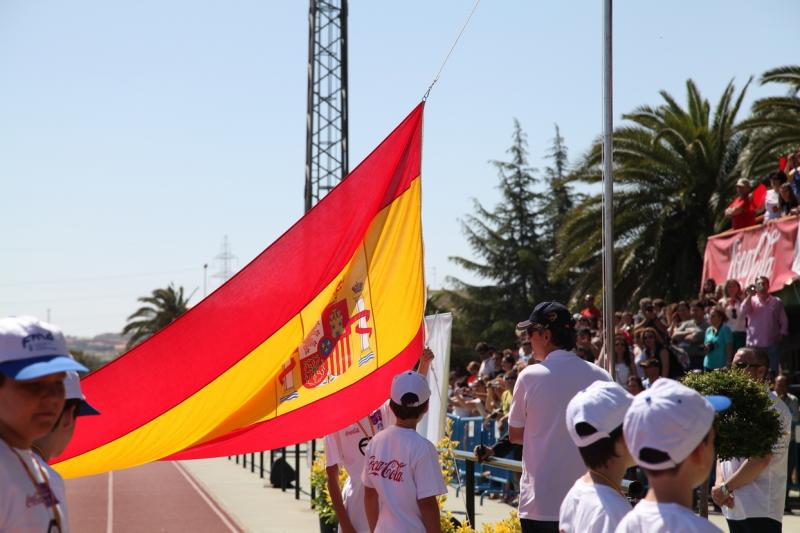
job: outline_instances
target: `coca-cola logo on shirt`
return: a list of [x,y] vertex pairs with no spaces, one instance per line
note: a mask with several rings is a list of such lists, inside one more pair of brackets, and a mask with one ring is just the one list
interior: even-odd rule
[[406,464],[396,460],[386,461],[377,460],[374,455],[369,458],[367,467],[369,475],[377,476],[397,482],[403,482],[403,470]]

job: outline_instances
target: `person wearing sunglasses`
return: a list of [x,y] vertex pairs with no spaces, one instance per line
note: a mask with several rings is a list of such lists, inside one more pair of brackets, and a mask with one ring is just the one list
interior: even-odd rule
[[773,391],[769,391],[767,382],[769,359],[767,353],[763,350],[751,348],[740,348],[734,356],[733,367],[746,373],[765,387],[781,420],[782,428],[781,436],[770,454],[764,457],[736,458],[717,462],[716,484],[710,492],[715,503],[720,506],[732,533],[763,533],[780,532],[782,528],[791,422],[791,414],[788,408]]
[[520,485],[519,514],[522,533],[557,533],[560,505],[575,480],[585,473],[585,467],[577,448],[570,437],[566,425],[566,407],[574,395],[596,381],[611,381],[609,374],[600,367],[580,359],[574,352],[576,340],[575,320],[564,305],[557,302],[544,301],[536,305],[528,320],[518,323],[517,330],[526,331],[532,344],[534,356],[543,362],[525,368],[518,376],[512,397],[509,415],[509,436],[511,443],[523,444],[522,475]]

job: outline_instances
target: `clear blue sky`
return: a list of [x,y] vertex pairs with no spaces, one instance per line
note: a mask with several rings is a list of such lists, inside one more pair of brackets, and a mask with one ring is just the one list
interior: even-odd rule
[[[142,295],[171,281],[202,293],[203,263],[211,261],[226,233],[242,267],[302,215],[306,105],[307,1],[175,1],[5,0],[0,7],[0,219],[4,228],[0,273],[0,315],[29,313],[44,317],[50,308],[53,321],[77,336],[120,330]],[[473,197],[490,206],[497,202],[496,174],[486,161],[504,157],[515,116],[527,131],[533,164],[539,168],[557,122],[575,159],[601,131],[601,1],[548,2],[483,0],[430,98],[426,111],[423,178],[426,267],[429,284],[440,286],[447,275],[465,276],[446,258],[470,253],[457,220],[470,211]],[[692,77],[713,102],[732,77],[738,85],[772,67],[798,63],[796,3],[788,0],[754,2],[710,0],[616,0],[615,5],[615,118],[641,104],[659,102],[658,90],[666,89],[683,102],[685,79]],[[404,1],[350,0],[350,160],[355,166],[421,98],[472,5],[472,0]],[[773,91],[753,85],[747,102]]]

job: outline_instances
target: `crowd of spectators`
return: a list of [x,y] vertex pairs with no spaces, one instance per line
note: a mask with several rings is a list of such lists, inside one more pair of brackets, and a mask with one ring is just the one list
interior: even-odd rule
[[764,181],[766,193],[761,200],[755,198],[753,185],[750,180],[743,178],[738,180],[736,186],[737,194],[734,200],[725,211],[726,216],[731,219],[732,229],[739,229],[762,223],[768,223],[785,216],[800,214],[800,149],[780,159],[779,170],[768,175]]
[[[767,377],[792,412],[794,424],[800,422],[797,399],[788,393],[788,379],[781,371],[780,346],[788,331],[788,321],[781,299],[769,293],[769,279],[761,277],[745,288],[733,278],[720,285],[713,279],[707,280],[696,300],[668,302],[660,298],[641,298],[636,312],[622,311],[614,313],[613,340],[607,351],[603,338],[602,315],[592,295],[586,295],[579,311],[574,314],[576,339],[574,351],[580,358],[608,369],[607,357],[613,357],[614,380],[634,395],[648,389],[662,376],[678,379],[687,372],[704,372],[733,366],[734,356],[738,349],[747,346],[756,348],[768,355],[769,365]],[[475,348],[476,358],[466,366],[466,373],[454,369],[450,374],[449,412],[459,417],[483,416],[486,424],[495,424],[497,436],[507,432],[513,391],[519,373],[529,365],[538,364],[526,334],[520,331],[515,345],[499,349],[480,341]],[[794,472],[797,452],[793,441],[790,452],[790,470]],[[800,484],[800,472],[796,479]]]

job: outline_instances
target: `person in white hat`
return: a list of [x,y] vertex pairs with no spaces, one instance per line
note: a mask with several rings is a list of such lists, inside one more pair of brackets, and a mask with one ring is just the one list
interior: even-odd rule
[[370,531],[383,532],[431,533],[440,531],[440,513],[436,497],[447,492],[438,459],[438,454],[434,445],[416,432],[416,425],[427,411],[430,391],[425,377],[414,371],[407,371],[394,377],[391,388],[390,408],[396,417],[395,425],[386,428],[374,436],[366,448],[366,462],[361,475],[364,488],[364,503]]
[[566,410],[567,429],[588,469],[585,475],[578,478],[561,503],[559,518],[559,530],[563,533],[613,533],[621,520],[631,509],[631,505],[622,493],[621,484],[625,471],[634,464],[623,437],[623,419],[634,397],[615,382],[598,381],[577,393],[569,403]]
[[87,402],[80,386],[80,377],[76,371],[68,371],[64,377],[65,403],[62,412],[51,430],[47,435],[35,440],[32,448],[45,462],[60,455],[66,448],[74,433],[78,417],[83,416],[101,414]]
[[49,531],[66,532],[68,526],[65,519],[66,505],[63,494],[58,495],[52,486],[62,481],[55,472],[46,470],[44,463],[32,450],[34,441],[48,434],[63,411],[65,400],[64,376],[67,371],[87,372],[86,368],[75,361],[69,354],[63,334],[59,329],[32,317],[11,317],[0,319],[0,532],[33,531]]
[[[64,379],[65,397],[65,403],[60,416],[56,421],[51,431],[45,436],[34,441],[32,449],[41,459],[52,489],[57,499],[66,502],[66,491],[62,477],[47,463],[53,458],[57,457],[65,450],[75,431],[78,416],[95,415],[101,414],[87,402],[80,387],[80,378],[76,371],[68,371]],[[63,507],[62,519],[65,524],[69,523],[67,508]]]
[[[394,424],[395,418],[389,407],[389,399],[377,409],[367,416],[325,437],[325,459],[328,491],[339,523],[339,532],[344,533],[370,533],[364,506],[364,495],[361,474],[364,468],[366,447],[370,441],[379,431]],[[425,348],[420,356],[417,372],[425,377],[435,356],[429,348]],[[343,487],[339,486],[339,466],[344,466],[349,476]]]
[[634,397],[623,423],[623,434],[628,448],[636,463],[646,474],[650,487],[646,496],[621,520],[616,533],[663,532],[700,533],[720,531],[715,525],[692,512],[693,490],[708,478],[714,455],[714,433],[713,424],[716,412],[730,407],[730,399],[722,396],[703,396],[678,382],[667,378],[660,378],[650,388]]
[[745,178],[740,178],[736,184],[737,195],[735,199],[725,211],[725,216],[730,217],[732,221],[732,229],[737,229],[751,226],[756,224],[756,208],[751,194],[752,188],[750,181]]

